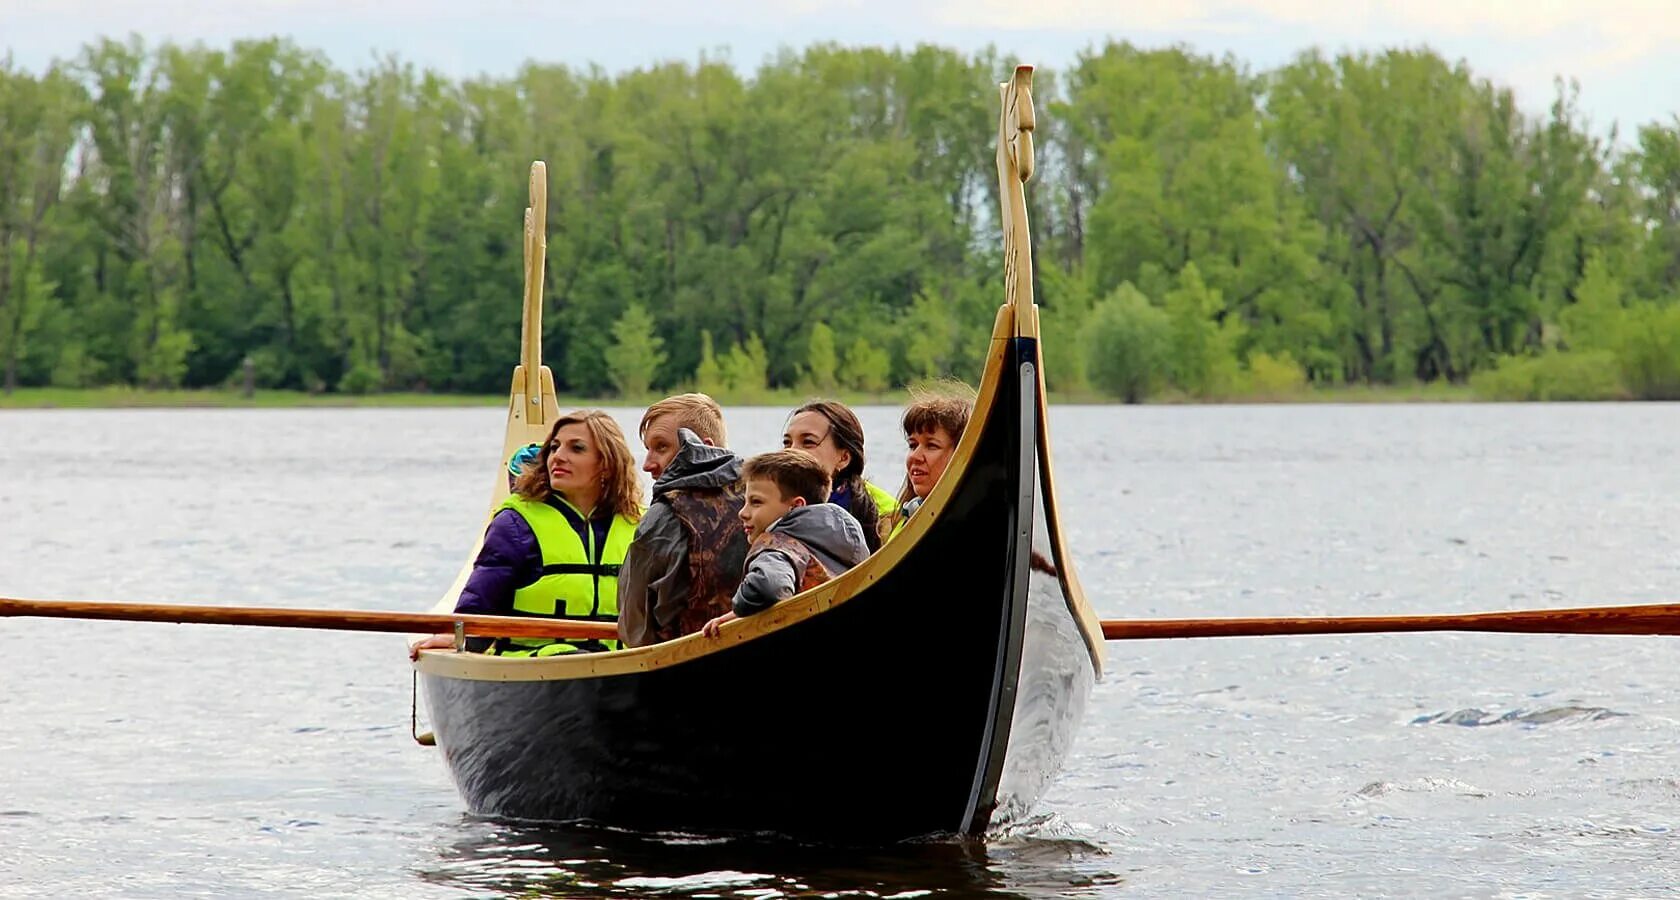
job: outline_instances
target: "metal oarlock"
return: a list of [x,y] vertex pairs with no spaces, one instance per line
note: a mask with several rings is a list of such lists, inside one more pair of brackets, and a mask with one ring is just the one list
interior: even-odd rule
[[418,732],[417,713],[417,670],[411,673],[411,735],[418,745],[425,746],[436,746],[435,733],[430,731],[423,733]]

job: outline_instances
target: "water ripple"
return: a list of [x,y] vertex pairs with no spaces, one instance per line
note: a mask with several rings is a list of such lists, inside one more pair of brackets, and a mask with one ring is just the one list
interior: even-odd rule
[[1416,717],[1410,724],[1417,725],[1440,724],[1468,727],[1481,727],[1511,724],[1530,729],[1557,723],[1597,722],[1609,719],[1626,717],[1630,714],[1599,707],[1562,706],[1532,711],[1514,710],[1503,713],[1490,713],[1477,708],[1471,708]]

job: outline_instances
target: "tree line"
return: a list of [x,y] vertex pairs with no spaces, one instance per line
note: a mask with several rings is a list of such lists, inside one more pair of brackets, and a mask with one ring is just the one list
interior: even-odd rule
[[[545,355],[566,393],[633,396],[691,385],[741,397],[776,387],[873,391],[947,373],[973,378],[1001,291],[994,152],[996,87],[1010,63],[995,53],[816,46],[783,52],[748,75],[710,58],[625,72],[531,63],[512,76],[451,79],[392,57],[351,73],[284,39],[244,41],[223,49],[102,40],[40,74],[0,62],[0,361],[5,385],[212,387],[241,379],[248,364],[258,385],[314,391],[500,391],[516,348],[525,173],[531,159],[547,160],[550,186]],[[1255,72],[1235,59],[1108,42],[1037,78],[1039,167],[1029,198],[1051,386],[1141,400],[1164,393],[1210,398],[1292,390],[1304,384],[1465,383],[1507,398],[1680,397],[1680,119],[1643,125],[1626,141],[1597,136],[1563,81],[1546,114],[1524,113],[1510,90],[1424,48],[1337,55],[1310,49],[1278,69]]]

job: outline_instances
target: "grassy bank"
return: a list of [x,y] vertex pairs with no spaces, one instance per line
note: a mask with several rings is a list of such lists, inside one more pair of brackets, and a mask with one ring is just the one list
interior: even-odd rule
[[[1454,403],[1473,402],[1486,399],[1477,395],[1470,386],[1444,383],[1397,385],[1349,385],[1329,387],[1303,387],[1280,392],[1234,397],[1219,401],[1227,403],[1294,403],[1298,404],[1317,403],[1379,404],[1392,403]],[[1150,402],[1167,402],[1167,398],[1156,398]],[[1180,402],[1201,402],[1193,399]]]
[[[1443,383],[1413,384],[1396,385],[1363,385],[1314,386],[1307,384],[1251,389],[1246,392],[1197,397],[1169,387],[1150,396],[1145,405],[1369,404],[1422,403],[1462,403],[1497,399],[1479,395],[1470,385]],[[1093,390],[1051,390],[1052,404],[1114,404],[1119,402],[1111,395]]]
[[360,395],[334,394],[314,394],[298,391],[258,390],[250,398],[237,391],[219,390],[145,390],[127,387],[103,387],[83,389],[55,388],[20,388],[10,395],[0,394],[0,409],[161,408],[274,408],[329,407],[494,406],[507,402],[504,396],[447,394],[397,393]]
[[[84,389],[46,388],[20,388],[10,395],[0,394],[0,409],[382,407],[446,407],[499,406],[505,403],[505,396],[424,393],[324,394],[260,389],[251,397],[228,390],[144,390],[120,386]],[[1469,387],[1456,385],[1409,385],[1405,386],[1346,386],[1322,388],[1307,387],[1274,394],[1221,398],[1210,401],[1169,393],[1152,399],[1151,404],[1240,403],[1416,403],[1469,402],[1478,399]],[[810,398],[812,393],[793,389],[781,389],[744,396],[718,395],[725,406],[760,406],[793,407]],[[645,406],[664,395],[651,395],[639,398],[560,398],[562,409],[590,406]],[[906,393],[895,391],[878,394],[840,391],[837,398],[851,405],[902,405]],[[1052,391],[1052,402],[1070,404],[1111,404],[1116,401],[1106,395],[1089,391]]]

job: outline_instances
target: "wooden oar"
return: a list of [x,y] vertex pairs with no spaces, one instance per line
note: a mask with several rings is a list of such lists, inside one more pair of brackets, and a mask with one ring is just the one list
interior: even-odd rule
[[1650,605],[1524,610],[1467,614],[1339,617],[1167,619],[1157,620],[1102,620],[1103,637],[1108,640],[1122,640],[1215,637],[1451,631],[1522,633],[1624,635],[1680,635],[1680,604],[1656,604]]
[[[1343,617],[1212,618],[1102,621],[1103,637],[1108,640],[1448,631],[1620,635],[1680,635],[1680,604],[1528,610],[1466,614]],[[616,623],[537,618],[313,609],[33,600],[0,597],[0,617],[40,617],[410,633],[452,632],[458,622],[468,636],[588,639],[617,639]]]
[[379,632],[418,633],[452,632],[458,623],[468,636],[587,639],[618,639],[617,623],[537,618],[472,615],[446,615],[373,611],[91,602],[0,598],[0,617],[20,616],[202,624],[216,624]]

